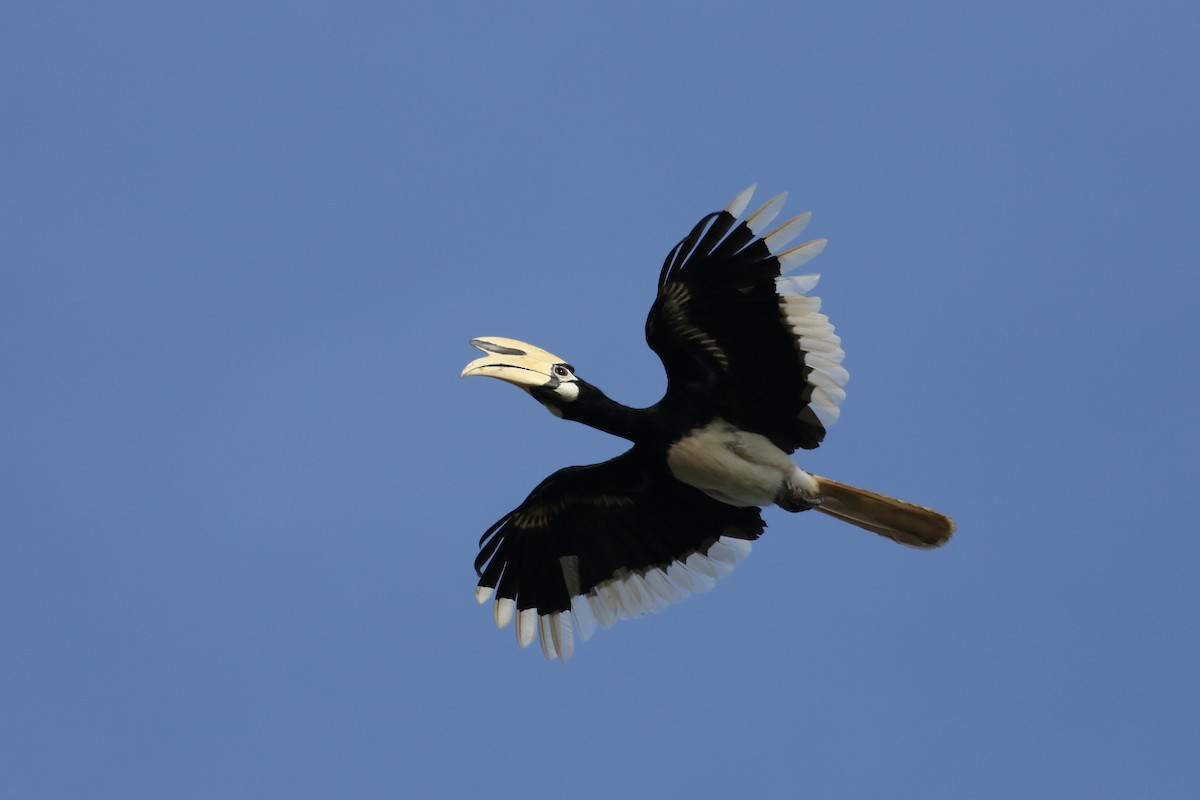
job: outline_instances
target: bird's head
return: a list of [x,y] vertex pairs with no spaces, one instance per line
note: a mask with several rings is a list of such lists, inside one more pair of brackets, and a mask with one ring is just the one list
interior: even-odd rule
[[564,407],[578,399],[581,383],[574,373],[574,368],[563,359],[535,346],[513,339],[498,337],[481,337],[471,340],[470,344],[485,352],[485,356],[469,363],[462,371],[461,376],[486,376],[500,379],[524,389],[556,415],[562,416]]

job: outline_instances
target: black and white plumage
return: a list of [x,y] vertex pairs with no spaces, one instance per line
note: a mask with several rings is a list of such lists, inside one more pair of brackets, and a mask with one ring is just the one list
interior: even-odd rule
[[551,353],[513,339],[486,336],[471,341],[487,355],[468,364],[462,374],[498,377],[523,388],[555,414],[630,440],[631,450],[600,465],[565,467],[544,480],[523,503],[489,528],[479,543],[477,600],[492,603],[497,626],[513,623],[522,648],[539,637],[546,658],[570,658],[576,632],[586,640],[596,627],[657,610],[711,586],[745,556],[764,528],[759,508],[773,503],[789,511],[816,509],[911,546],[936,547],[950,538],[954,523],[938,512],[807,473],[790,460],[792,451],[817,447],[838,415],[847,379],[839,337],[810,292],[818,275],[787,276],[823,250],[823,238],[789,247],[811,215],[801,214],[768,231],[785,200],[781,193],[739,223],[755,187],[751,185],[721,211],[705,216],[665,259],[646,326],[646,341],[662,360],[669,380],[664,398],[645,410],[623,407],[574,374],[574,367]]

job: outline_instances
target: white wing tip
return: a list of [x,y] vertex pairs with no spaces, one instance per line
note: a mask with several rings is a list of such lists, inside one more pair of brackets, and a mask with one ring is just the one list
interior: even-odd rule
[[725,211],[738,219],[744,211],[757,187],[757,183],[752,183],[735,197],[727,206]]
[[497,598],[493,610],[495,624],[498,628],[502,629],[512,622],[515,611],[515,603],[512,599],[506,598]]
[[[568,661],[574,654],[577,627],[579,637],[585,641],[593,634],[598,624],[607,628],[620,619],[627,619],[661,611],[693,594],[708,590],[751,552],[751,541],[722,535],[704,553],[693,551],[686,559],[674,562],[665,569],[655,567],[642,572],[628,572],[614,577],[573,598],[571,610],[542,615],[536,608],[517,610],[514,599],[499,597],[495,599],[494,614],[497,626],[503,628],[515,620],[516,637],[520,648],[526,648],[539,639],[545,659]],[[490,596],[494,591],[489,587],[480,587],[476,596]]]
[[745,224],[756,237],[775,219],[787,199],[787,192],[782,192],[769,200],[747,218]]
[[494,591],[494,587],[480,586],[476,586],[475,596],[477,603],[481,605],[487,602],[491,597]]
[[536,607],[519,611],[516,615],[516,635],[520,648],[526,648],[536,639],[538,624],[538,617]]
[[819,298],[813,297],[807,294],[817,286],[821,277],[819,273],[807,273],[798,275],[776,278],[777,291],[790,303],[809,308],[815,312],[819,310],[820,304]]
[[828,243],[828,239],[819,238],[791,248],[776,256],[780,266],[780,273],[783,274],[795,269],[813,259],[823,251]]
[[545,615],[539,615],[538,622],[539,632],[543,654],[547,660],[559,659],[564,662],[570,660],[574,650],[574,632],[570,612],[555,612]]
[[764,241],[771,253],[778,253],[800,233],[809,224],[812,216],[811,212],[805,212],[794,217],[763,236]]

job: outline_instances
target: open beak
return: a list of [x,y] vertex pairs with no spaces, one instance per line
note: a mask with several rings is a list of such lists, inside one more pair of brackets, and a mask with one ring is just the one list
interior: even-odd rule
[[563,363],[563,359],[537,347],[514,339],[499,337],[482,337],[470,340],[470,344],[485,352],[485,356],[471,362],[463,369],[461,376],[485,376],[497,378],[526,389],[544,386],[553,379],[553,366]]

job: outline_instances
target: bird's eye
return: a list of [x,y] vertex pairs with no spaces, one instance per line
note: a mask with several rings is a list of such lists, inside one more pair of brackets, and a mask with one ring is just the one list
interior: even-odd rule
[[561,377],[566,377],[571,374],[570,369],[564,365],[556,365],[553,369],[554,375]]

